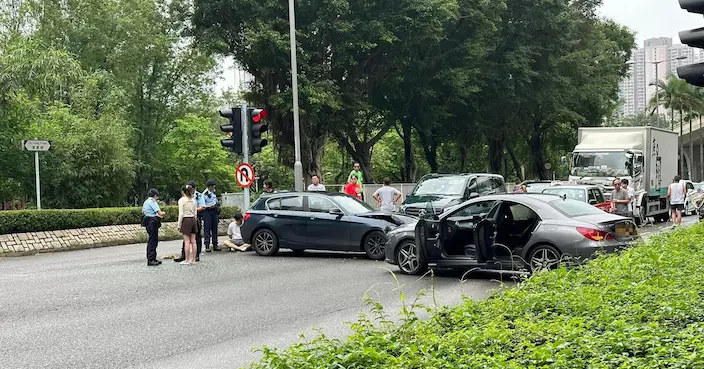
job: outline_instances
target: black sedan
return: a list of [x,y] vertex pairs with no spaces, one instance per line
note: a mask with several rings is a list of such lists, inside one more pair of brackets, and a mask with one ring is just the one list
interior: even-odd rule
[[241,228],[243,240],[251,244],[258,255],[267,256],[276,254],[280,248],[287,248],[299,253],[306,249],[341,251],[364,251],[369,258],[376,260],[383,260],[385,255],[386,233],[405,223],[414,222],[416,218],[395,214],[387,214],[376,211],[365,203],[349,195],[338,193],[310,192],[286,192],[265,195],[259,198],[244,215],[244,223]]

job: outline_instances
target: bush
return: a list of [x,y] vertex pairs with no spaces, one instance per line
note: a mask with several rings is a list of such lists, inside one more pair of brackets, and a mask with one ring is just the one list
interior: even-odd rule
[[264,349],[261,362],[251,364],[251,368],[542,368],[704,368],[704,284],[697,282],[699,276],[704,275],[704,225],[695,225],[690,228],[655,237],[648,242],[615,255],[603,256],[580,268],[539,273],[515,287],[496,293],[486,300],[466,301],[458,306],[436,309],[428,320],[418,320],[412,310],[403,314],[400,325],[392,324],[376,306],[376,323],[364,315],[352,326],[353,334],[343,341],[321,336],[310,342],[298,343],[285,350]]
[[[0,213],[0,234],[27,232],[47,231],[80,228],[112,225],[135,224],[140,224],[142,213],[142,207],[131,207],[127,208],[68,209],[34,210],[6,211]],[[164,222],[173,222],[177,220],[178,212],[178,206],[165,206],[161,208],[166,214]],[[239,209],[235,207],[222,207],[220,217],[224,219],[232,218]]]

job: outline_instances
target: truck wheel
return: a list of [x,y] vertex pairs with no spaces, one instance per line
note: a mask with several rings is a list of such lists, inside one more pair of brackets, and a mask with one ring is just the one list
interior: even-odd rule
[[638,226],[641,226],[646,224],[648,220],[647,217],[647,199],[643,199],[642,203],[639,210],[639,216],[635,219]]

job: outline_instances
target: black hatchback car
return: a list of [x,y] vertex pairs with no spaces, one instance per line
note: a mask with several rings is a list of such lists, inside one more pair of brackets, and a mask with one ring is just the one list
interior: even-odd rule
[[417,219],[397,214],[387,214],[376,211],[367,204],[349,195],[338,193],[314,192],[285,192],[262,195],[244,215],[244,223],[241,228],[243,240],[251,244],[258,255],[267,256],[276,254],[280,248],[287,248],[297,252],[309,249],[340,251],[364,251],[369,258],[383,261],[385,253],[384,248],[387,241],[386,233],[405,223],[413,222]]

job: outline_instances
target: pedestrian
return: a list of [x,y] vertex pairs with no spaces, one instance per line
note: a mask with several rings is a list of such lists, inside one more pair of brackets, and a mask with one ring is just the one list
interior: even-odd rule
[[324,185],[320,183],[319,177],[317,175],[313,175],[311,179],[312,183],[308,186],[308,191],[326,191],[326,189]]
[[629,213],[633,214],[635,203],[635,191],[631,186],[630,188],[628,179],[621,179],[622,187],[625,191],[626,189],[630,201],[628,205],[629,211]]
[[357,176],[353,174],[349,182],[345,187],[343,192],[349,195],[354,196],[359,199],[362,200],[361,192],[362,192],[361,186],[357,183],[358,179]]
[[686,195],[686,189],[685,184],[680,182],[681,178],[678,174],[673,179],[673,183],[669,184],[667,196],[670,202],[671,216],[674,225],[681,225],[682,221],[682,212],[684,208],[685,199]]
[[207,188],[203,193],[204,205],[203,215],[205,232],[205,242],[204,244],[206,252],[217,251],[221,251],[218,245],[218,234],[219,212],[219,208],[217,203],[216,186],[216,180],[208,180],[206,184]]
[[273,181],[270,179],[268,179],[264,181],[263,186],[263,191],[266,193],[272,193],[274,192]]
[[[197,223],[196,242],[197,247],[196,250],[196,262],[198,262],[202,249],[202,240],[203,218],[202,216],[205,209],[205,202],[202,193],[198,192],[195,181],[191,180],[187,184],[192,187],[194,192],[193,197],[195,201],[197,206],[197,210],[196,223]],[[179,258],[175,258],[173,262],[181,262],[186,260],[185,247],[185,241],[183,241],[181,255]]]
[[236,250],[244,252],[250,249],[251,245],[244,243],[241,233],[241,227],[243,223],[243,216],[240,214],[235,214],[234,221],[229,224],[228,228],[228,232],[229,240],[224,241],[224,245],[231,249],[228,251]]
[[148,197],[143,204],[142,212],[144,216],[142,223],[146,228],[148,236],[147,245],[147,266],[154,266],[159,265],[163,262],[157,260],[157,254],[156,250],[158,245],[158,230],[161,225],[161,219],[165,214],[160,208],[158,203],[159,193],[156,189],[153,188],[148,191]]
[[196,264],[196,241],[197,223],[196,219],[197,213],[197,205],[193,196],[195,188],[188,184],[182,187],[182,196],[178,201],[178,207],[179,211],[178,218],[178,229],[183,236],[184,244],[185,260],[181,261],[182,265]]
[[619,215],[630,217],[628,204],[630,203],[630,199],[627,191],[621,188],[621,181],[617,178],[612,181],[614,188],[611,194],[611,207],[610,212],[615,213]]
[[384,180],[384,185],[380,188],[375,191],[372,197],[378,201],[380,206],[380,210],[385,213],[393,213],[396,209],[396,202],[400,199],[402,195],[400,191],[395,188],[390,186],[391,182],[390,178],[386,177]]
[[349,175],[348,176],[348,184],[352,179],[352,175],[356,176],[357,180],[357,184],[359,185],[360,189],[360,194],[358,197],[363,200],[363,191],[364,179],[364,175],[361,169],[360,163],[355,161],[353,164],[353,168]]
[[520,179],[516,179],[515,181],[515,185],[513,187],[512,192],[515,193],[525,193],[527,192],[527,188],[526,186],[522,184]]

